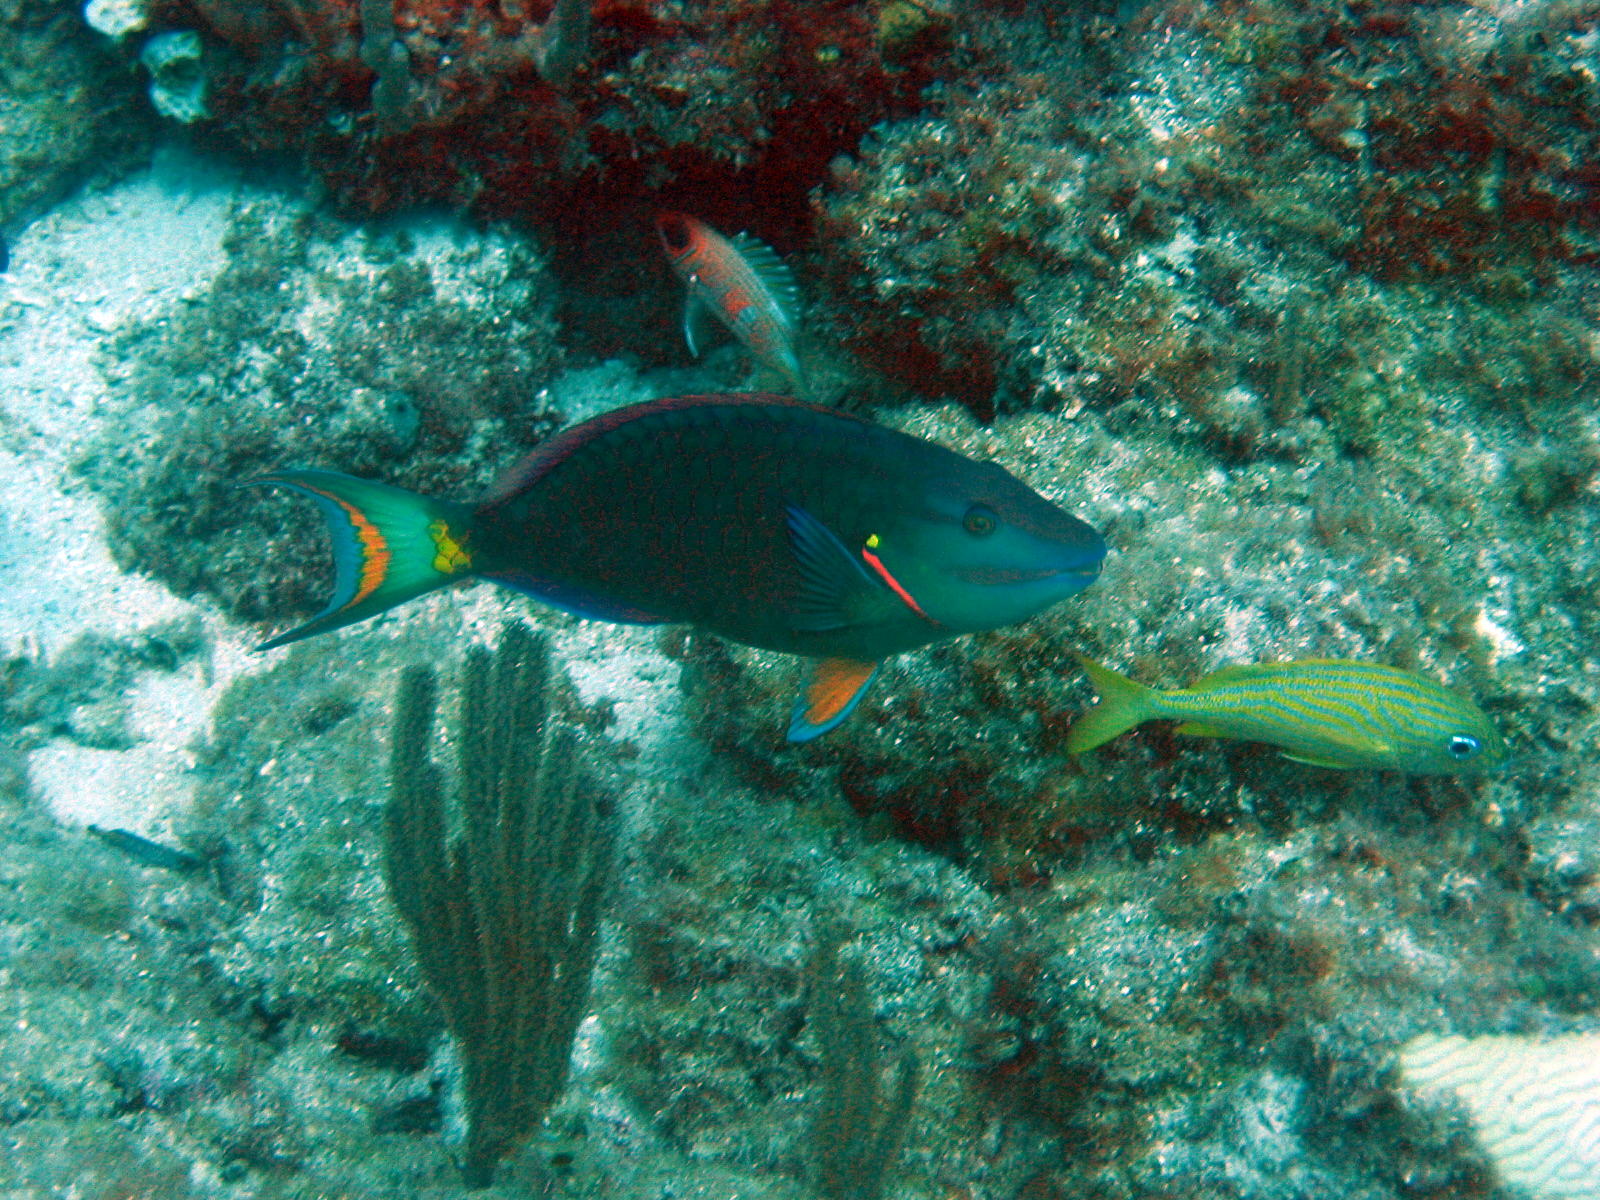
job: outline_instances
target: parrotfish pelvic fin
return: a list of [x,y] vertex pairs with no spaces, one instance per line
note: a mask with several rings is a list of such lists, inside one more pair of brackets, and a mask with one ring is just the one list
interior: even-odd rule
[[810,741],[834,729],[850,715],[878,672],[879,663],[840,658],[817,660],[813,667],[811,676],[796,701],[786,739],[792,742]]
[[251,485],[283,486],[299,492],[315,501],[328,526],[335,571],[333,594],[327,607],[313,619],[256,647],[261,651],[357,622],[473,572],[470,509],[464,505],[434,500],[396,487],[328,471],[298,470],[281,472],[251,481]]

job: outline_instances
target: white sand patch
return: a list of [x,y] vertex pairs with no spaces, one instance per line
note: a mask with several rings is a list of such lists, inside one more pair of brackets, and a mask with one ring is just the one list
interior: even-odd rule
[[50,654],[86,630],[120,635],[171,619],[192,609],[152,582],[123,574],[110,559],[95,501],[69,467],[96,434],[110,401],[108,385],[95,361],[107,333],[125,320],[158,319],[161,312],[207,286],[225,261],[221,241],[240,189],[234,177],[181,155],[165,155],[152,169],[106,191],[77,198],[29,227],[14,241],[11,270],[0,278],[0,598],[0,648]]
[[104,191],[77,197],[24,230],[14,241],[11,270],[0,278],[0,649],[49,659],[86,631],[122,637],[199,611],[213,649],[208,662],[140,675],[129,694],[132,749],[92,749],[63,738],[37,750],[28,759],[33,788],[60,820],[154,831],[190,799],[191,742],[205,728],[214,700],[236,675],[262,664],[245,653],[242,632],[145,578],[123,574],[110,557],[96,500],[71,468],[96,435],[117,399],[98,362],[106,336],[125,322],[155,319],[206,288],[227,260],[221,244],[235,206],[263,195],[246,192],[234,174],[178,152],[166,152],[148,170]]

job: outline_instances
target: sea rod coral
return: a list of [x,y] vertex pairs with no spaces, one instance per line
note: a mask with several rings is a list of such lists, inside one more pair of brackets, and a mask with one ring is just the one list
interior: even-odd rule
[[411,669],[402,678],[393,730],[390,798],[386,809],[384,857],[388,891],[411,932],[422,973],[443,1009],[461,1057],[467,1126],[463,1171],[469,1187],[488,1186],[497,1163],[526,1139],[563,1088],[574,1035],[584,1013],[596,951],[600,907],[611,872],[613,827],[581,765],[573,731],[552,711],[550,662],[544,642],[521,624],[507,624],[494,654],[480,647],[469,651],[462,675],[455,806],[461,830],[450,833],[443,774],[430,758],[436,682],[430,669]]

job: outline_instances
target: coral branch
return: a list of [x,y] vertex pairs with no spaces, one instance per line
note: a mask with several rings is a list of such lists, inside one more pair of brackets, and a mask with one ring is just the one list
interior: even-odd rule
[[810,1174],[814,1189],[827,1200],[878,1200],[897,1156],[919,1084],[919,1064],[909,1050],[889,1057],[881,1045],[863,972],[855,962],[838,956],[840,932],[827,928],[819,934],[806,968],[810,1020],[816,1033],[820,1062],[820,1087],[809,1130]]
[[463,678],[457,749],[457,835],[452,838],[442,773],[429,756],[436,688],[432,671],[414,668],[403,675],[393,730],[390,798],[385,811],[385,875],[392,901],[409,927],[422,974],[441,1006],[460,1053],[467,1127],[463,1172],[469,1187],[488,1186],[496,1164],[534,1130],[564,1085],[573,1040],[585,1007],[597,945],[598,915],[612,860],[613,827],[580,772],[572,730],[549,713],[549,669],[546,647],[521,624],[508,625],[495,655],[478,647],[468,654]]

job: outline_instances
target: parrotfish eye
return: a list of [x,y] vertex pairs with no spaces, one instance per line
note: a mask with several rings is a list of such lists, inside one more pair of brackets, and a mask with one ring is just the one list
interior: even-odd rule
[[662,214],[657,221],[657,227],[663,242],[669,251],[676,253],[681,252],[689,247],[691,240],[690,230],[686,221],[678,214]]
[[1452,758],[1460,761],[1468,759],[1477,753],[1482,748],[1479,740],[1471,736],[1458,734],[1451,737],[1447,745],[1447,751]]
[[967,510],[963,519],[963,527],[967,532],[976,536],[985,536],[993,532],[997,526],[997,518],[991,510],[982,505],[974,505]]

